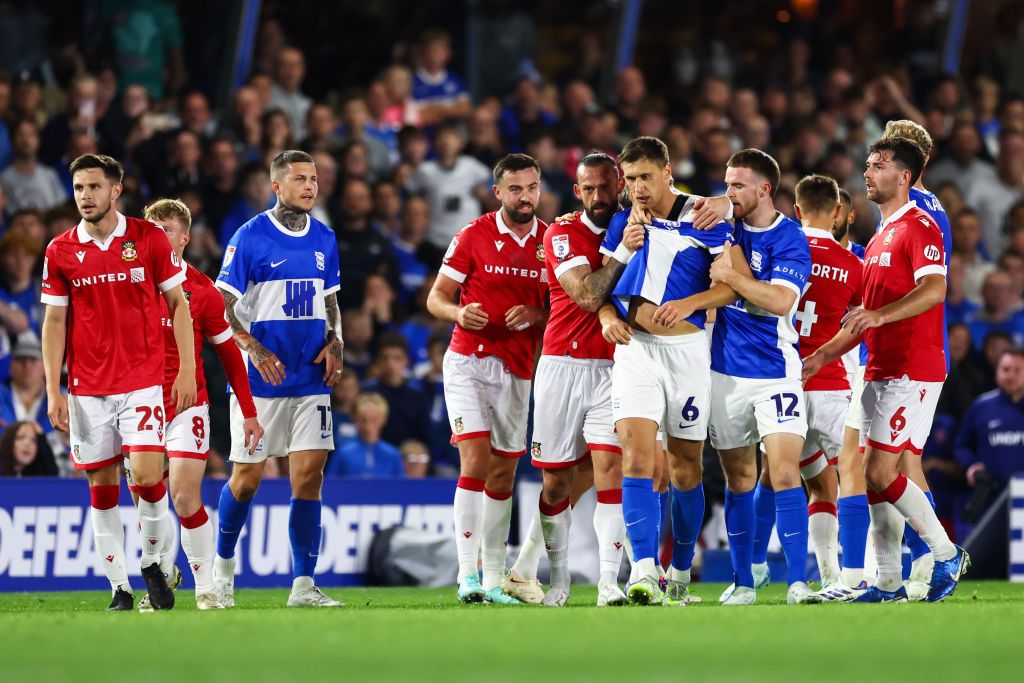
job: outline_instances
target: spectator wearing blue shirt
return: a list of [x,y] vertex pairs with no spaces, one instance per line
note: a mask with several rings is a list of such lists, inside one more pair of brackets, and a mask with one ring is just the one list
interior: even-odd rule
[[397,267],[399,285],[397,294],[399,303],[408,310],[415,302],[416,297],[431,274],[431,266],[427,261],[430,245],[424,241],[430,224],[430,206],[425,198],[413,195],[405,202],[401,212],[401,221],[398,233],[391,240],[392,249]]
[[448,64],[452,57],[451,40],[449,34],[439,31],[427,31],[421,36],[417,51],[417,68],[413,77],[412,97],[417,106],[422,122],[429,125],[452,119],[463,119],[469,116],[472,110],[468,89],[459,77],[448,70]]
[[945,303],[947,325],[965,323],[968,318],[981,309],[980,305],[967,298],[965,290],[965,274],[963,257],[958,252],[954,252],[949,255],[947,271],[947,293]]
[[357,434],[356,438],[346,443],[332,454],[325,471],[328,476],[356,478],[403,478],[405,474],[405,466],[399,448],[381,440],[381,432],[388,417],[388,406],[383,397],[375,393],[363,393],[356,398],[354,409],[354,418]]
[[429,416],[430,404],[418,381],[407,379],[409,368],[408,343],[400,333],[391,332],[381,335],[379,343],[376,363],[377,379],[366,382],[363,387],[364,391],[376,392],[388,402],[389,415],[382,434],[384,440],[395,445],[399,445],[410,439],[427,442],[430,436]]
[[10,378],[11,349],[15,339],[28,336],[37,338],[41,321],[39,298],[39,283],[31,274],[40,252],[40,247],[34,239],[24,232],[12,228],[0,241],[0,267],[3,283],[0,287],[0,383]]
[[225,215],[218,231],[218,238],[222,247],[226,247],[237,230],[255,216],[265,210],[273,206],[274,196],[269,174],[268,168],[265,164],[252,162],[246,165],[241,169],[239,176],[240,199],[232,206]]
[[1024,472],[1024,349],[1018,347],[1005,351],[1000,358],[996,372],[996,389],[978,397],[967,412],[957,439],[955,453],[958,461],[965,471],[968,485],[973,487],[978,485],[982,471],[1004,486],[1015,472]]
[[1016,300],[1016,294],[1013,289],[1013,283],[1009,275],[1002,271],[993,271],[986,276],[982,288],[982,309],[969,316],[967,322],[976,347],[980,348],[980,344],[991,332],[998,331],[1003,332],[1010,336],[1013,346],[1024,346],[1024,313],[1014,312],[1013,307]]
[[422,381],[430,404],[429,421],[430,435],[428,443],[430,447],[432,466],[432,476],[459,477],[460,463],[458,451],[451,443],[451,431],[444,394],[443,375],[443,358],[450,341],[450,330],[434,332],[428,340],[429,367]]
[[53,453],[61,456],[66,450],[63,438],[52,426],[47,414],[47,403],[40,340],[28,333],[22,337],[15,346],[11,356],[11,380],[9,384],[0,384],[0,427],[9,426],[19,421],[30,421],[37,425],[41,433],[46,437]]
[[357,434],[354,422],[352,417],[355,400],[360,393],[359,378],[355,371],[350,368],[345,368],[337,384],[332,389],[332,406],[335,447],[335,453],[347,442],[356,438]]
[[555,126],[558,120],[556,115],[544,109],[541,89],[542,83],[536,74],[528,73],[521,78],[514,92],[511,104],[504,108],[499,118],[498,124],[508,152],[524,152],[525,142],[535,131]]

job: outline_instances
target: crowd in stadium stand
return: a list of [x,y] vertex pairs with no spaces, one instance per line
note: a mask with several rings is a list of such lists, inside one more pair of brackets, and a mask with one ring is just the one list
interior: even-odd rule
[[[544,73],[529,59],[497,66],[504,79],[486,77],[478,98],[454,69],[452,36],[429,30],[393,51],[406,57],[382,67],[374,79],[334,84],[329,97],[316,101],[304,93],[308,57],[273,17],[262,19],[252,72],[226,105],[216,110],[202,90],[190,88],[181,46],[187,28],[168,1],[138,4],[160,39],[141,43],[112,30],[113,55],[99,59],[85,46],[63,56],[60,77],[47,67],[46,30],[33,23],[31,9],[14,13],[27,37],[43,30],[34,52],[5,52],[0,64],[0,476],[70,475],[65,439],[49,425],[39,342],[42,254],[47,242],[79,221],[71,195],[68,161],[88,151],[112,154],[127,168],[120,211],[140,216],[145,203],[164,196],[181,197],[193,212],[192,239],[185,260],[214,277],[231,234],[258,212],[271,207],[268,161],[283,149],[300,148],[313,154],[319,175],[319,195],[313,215],[337,231],[347,370],[333,394],[337,445],[327,474],[351,477],[456,476],[457,452],[450,444],[440,366],[450,330],[430,318],[423,302],[450,239],[471,218],[496,208],[489,169],[504,153],[521,151],[534,155],[544,170],[539,216],[547,221],[578,206],[572,192],[576,163],[587,151],[612,153],[637,134],[660,136],[668,144],[679,189],[709,196],[724,193],[724,163],[736,149],[758,147],[775,156],[784,170],[776,206],[792,216],[793,186],[805,173],[828,173],[855,197],[855,239],[864,244],[874,231],[878,213],[866,198],[861,174],[868,147],[890,119],[908,118],[923,124],[936,142],[924,183],[940,197],[954,227],[948,291],[952,368],[925,453],[925,467],[944,518],[955,518],[972,494],[965,475],[981,456],[960,427],[976,397],[995,388],[994,367],[1004,349],[1024,344],[1024,93],[1019,55],[1024,38],[1012,32],[997,40],[993,57],[962,76],[942,75],[931,2],[912,3],[915,15],[887,52],[875,44],[872,62],[853,43],[833,40],[840,27],[811,38],[794,31],[782,48],[718,36],[682,46],[667,77],[655,84],[641,67],[629,66],[618,71],[608,97],[599,98],[603,49],[596,39],[581,39],[576,59],[558,73]],[[223,475],[228,451],[223,377],[210,377],[215,429],[208,475]],[[529,18],[508,29],[530,33]]]

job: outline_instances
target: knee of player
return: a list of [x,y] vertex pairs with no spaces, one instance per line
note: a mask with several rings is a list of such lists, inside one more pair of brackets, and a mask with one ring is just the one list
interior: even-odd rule
[[198,509],[201,504],[201,501],[197,491],[171,490],[171,496],[175,511],[179,517],[187,517],[193,515]]
[[260,483],[258,478],[232,476],[229,484],[232,495],[240,502],[244,502],[252,499],[257,491]]
[[542,498],[549,504],[555,504],[560,502],[570,495],[571,481],[571,475],[564,471],[545,471],[543,479]]
[[702,478],[702,466],[700,461],[693,462],[687,461],[679,461],[672,466],[670,475],[672,486],[681,491],[691,490],[701,482]]
[[319,499],[323,483],[323,473],[320,471],[312,471],[293,478],[293,492],[297,498],[314,499]]

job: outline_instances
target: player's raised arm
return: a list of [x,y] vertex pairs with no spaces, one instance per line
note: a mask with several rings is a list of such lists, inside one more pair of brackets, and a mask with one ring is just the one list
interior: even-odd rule
[[197,391],[195,375],[196,369],[193,321],[181,285],[179,284],[163,293],[171,318],[179,359],[179,370],[171,392],[171,399],[176,405],[176,412],[180,413],[194,405]]
[[693,205],[694,214],[693,219],[694,228],[701,230],[707,230],[724,221],[732,220],[734,207],[730,199],[726,195],[705,198],[703,197],[697,198]]
[[50,304],[46,306],[41,332],[42,351],[48,411],[48,417],[55,428],[65,432],[69,430],[67,400],[61,391],[60,380],[64,358],[67,330],[67,306]]
[[775,315],[786,315],[796,302],[799,295],[799,289],[790,283],[781,283],[760,281],[734,267],[734,263],[739,264],[740,260],[734,260],[732,250],[723,253],[723,257],[712,263],[711,276],[714,282],[723,283],[731,288],[741,297],[752,304]]
[[325,363],[324,380],[328,386],[334,386],[340,378],[342,373],[344,344],[342,334],[341,314],[336,292],[332,292],[324,296],[328,326],[326,342],[313,364]]

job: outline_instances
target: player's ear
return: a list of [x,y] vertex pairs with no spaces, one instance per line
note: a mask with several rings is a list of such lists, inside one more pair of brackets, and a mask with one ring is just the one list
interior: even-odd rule
[[581,199],[581,192],[580,187],[578,183],[574,183],[573,187],[574,195],[579,199]]
[[794,204],[794,211],[797,221],[803,221],[803,213],[800,208],[799,204]]
[[623,176],[618,176],[617,183],[617,189],[616,194],[620,196],[625,188],[625,180]]
[[501,196],[500,190],[498,185],[493,183],[492,188],[492,192],[496,198],[500,200]]
[[833,213],[832,220],[831,222],[834,224],[839,216],[841,211],[841,204],[837,204],[834,209]]
[[117,182],[112,184],[111,191],[111,201],[114,202],[119,198],[123,191],[123,186],[121,182]]

